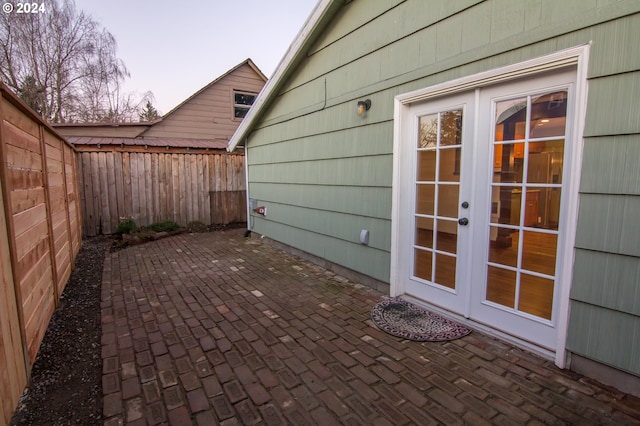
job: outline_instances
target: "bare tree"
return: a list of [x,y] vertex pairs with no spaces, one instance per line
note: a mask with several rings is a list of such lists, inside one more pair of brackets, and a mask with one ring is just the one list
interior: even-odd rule
[[121,84],[129,74],[123,62],[116,55],[117,44],[115,38],[88,15],[76,9],[74,0],[50,0],[44,13],[32,14],[5,13],[0,16],[0,76],[6,84],[12,88],[33,108],[45,118],[53,122],[100,121],[131,121],[137,119],[139,110],[148,98],[148,94],[141,100],[136,102],[133,95],[121,93]]

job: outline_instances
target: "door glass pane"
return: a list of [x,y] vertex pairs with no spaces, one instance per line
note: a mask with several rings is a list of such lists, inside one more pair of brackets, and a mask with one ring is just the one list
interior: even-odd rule
[[523,231],[522,263],[521,267],[524,269],[552,276],[555,274],[557,239],[557,235],[532,231]]
[[458,219],[459,191],[459,186],[454,184],[455,185],[439,185],[438,202],[438,216],[454,218]]
[[445,251],[453,254],[457,253],[457,230],[458,224],[454,221],[450,221],[438,220],[437,240],[436,249],[441,251]]
[[513,267],[517,267],[518,255],[518,244],[519,232],[516,230],[506,228],[490,226],[489,258],[489,262]]
[[415,244],[422,247],[433,248],[433,218],[416,217],[415,242]]
[[523,181],[524,165],[524,143],[506,144],[494,145],[494,164],[493,183],[520,183]]
[[436,147],[437,143],[438,129],[438,114],[430,114],[432,115],[423,116],[419,118],[419,125],[418,148],[423,148]]
[[455,289],[456,265],[456,257],[444,255],[436,252],[435,282],[440,285],[453,289]]
[[523,273],[521,274],[520,291],[518,309],[524,312],[546,319],[551,320],[552,313],[554,286],[554,281],[549,279],[539,277]]
[[562,184],[564,145],[564,140],[555,140],[553,141],[531,142],[529,148],[527,179],[527,183],[554,184]]
[[436,159],[436,150],[430,150],[428,151],[417,151],[417,181],[435,181]]
[[441,113],[440,141],[440,145],[443,146],[460,145],[462,140],[462,110],[455,110],[453,111],[448,111]]
[[440,149],[440,154],[439,181],[460,182],[460,166],[461,148],[454,148],[452,149]]
[[432,252],[418,249],[414,249],[414,276],[421,278],[428,281],[432,281]]
[[532,97],[531,103],[530,132],[530,138],[542,138],[565,135],[568,91],[563,90]]
[[486,300],[505,306],[512,308],[514,307],[516,284],[516,273],[517,272],[491,266],[488,266],[487,287]]
[[416,184],[416,214],[433,215],[434,213],[435,184]]
[[494,188],[498,194],[499,198],[497,201],[497,214],[492,214],[491,218],[491,222],[494,223],[506,224],[516,226],[520,225],[520,215],[522,194],[521,190],[510,186],[508,187],[501,186]]
[[520,140],[525,138],[526,121],[527,111],[527,98],[519,98],[496,103],[495,141],[501,141]]

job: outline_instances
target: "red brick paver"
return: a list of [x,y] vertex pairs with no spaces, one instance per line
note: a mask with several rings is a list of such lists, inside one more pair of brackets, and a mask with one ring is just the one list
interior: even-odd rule
[[103,275],[102,295],[104,424],[236,425],[329,424],[395,425],[402,424],[640,424],[640,400],[568,371],[558,370],[552,363],[477,332],[456,341],[436,343],[407,342],[379,331],[370,321],[370,309],[385,295],[280,251],[257,240],[243,237],[243,230],[177,236],[107,254]]

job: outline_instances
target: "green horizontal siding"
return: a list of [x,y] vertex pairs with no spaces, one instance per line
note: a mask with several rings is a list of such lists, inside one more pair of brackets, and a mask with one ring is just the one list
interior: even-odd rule
[[640,281],[640,257],[626,256],[587,250],[577,249],[574,264],[574,284],[571,291],[571,298],[574,300],[638,316],[640,317],[640,289],[638,285]]
[[275,203],[271,201],[266,204],[268,214],[266,218],[284,225],[307,230],[316,234],[358,244],[361,230],[366,229],[370,231],[370,238],[369,247],[384,251],[389,252],[390,242],[389,238],[390,232],[390,220],[380,219],[326,210],[306,208],[302,207]]
[[590,53],[589,78],[616,74],[640,69],[640,49],[638,49],[638,33],[640,26],[640,13],[614,20],[592,27],[588,30],[589,38],[592,42],[592,48]]
[[574,301],[571,307],[570,317],[571,331],[568,336],[567,347],[570,351],[640,376],[640,338],[640,317],[616,311],[604,309],[597,306]]
[[[390,270],[390,255],[388,251],[376,249],[371,246],[366,246],[358,243],[358,237],[353,235],[357,231],[359,236],[360,229],[356,229],[351,235],[353,239],[349,241],[287,224],[272,220],[268,220],[272,210],[268,210],[268,215],[266,219],[253,217],[253,228],[256,232],[303,251],[384,282],[389,282]],[[382,230],[370,229],[372,240],[381,234]],[[388,228],[385,232],[390,232]]]
[[640,257],[640,226],[638,226],[638,218],[640,210],[640,196],[611,195],[595,194],[581,194],[579,214],[575,247],[584,249]]
[[[602,38],[604,34],[593,34],[591,29],[600,24],[605,25],[604,31],[608,34],[601,47],[594,43],[594,53],[599,64],[595,69],[601,73],[602,68],[619,69],[617,61],[635,63],[640,60],[632,42],[634,23],[628,23],[628,28],[618,28],[617,23],[606,22],[613,19],[638,12],[640,5],[634,0],[603,2],[577,0],[524,2],[507,0],[478,2],[479,1],[453,2],[444,0],[430,2],[428,8],[421,2],[411,1],[405,2],[374,19],[369,15],[362,17],[359,27],[350,32],[340,31],[335,37],[325,36],[326,42],[320,44],[319,49],[306,60],[302,69],[288,81],[287,90],[338,70],[351,63],[384,49],[398,47],[406,37],[418,37],[420,41],[420,51],[409,50],[414,57],[419,57],[418,69],[422,75],[430,75],[514,50],[523,46],[529,46],[555,38],[562,39],[566,35],[588,29],[579,39],[558,48],[568,47]],[[623,55],[610,55],[611,50],[618,49],[617,42],[629,47]],[[370,67],[360,71],[363,78],[378,70]],[[399,68],[396,77],[413,70]],[[354,29],[357,25],[349,20],[348,27]],[[597,59],[600,53],[604,60]]]
[[584,193],[617,194],[640,195],[640,134],[622,136],[591,138],[587,138],[584,144],[583,161],[580,191]]
[[342,14],[335,19],[336,23],[317,45],[315,50],[304,64],[304,70],[288,82],[288,87],[294,87],[365,57],[416,32],[429,27],[481,1],[477,0],[430,0],[428,7],[421,1],[354,2],[345,8]]
[[391,156],[386,155],[382,156],[360,157],[298,162],[253,165],[249,167],[249,182],[282,183],[359,186],[372,187],[390,187],[392,178],[390,171],[392,164]]
[[[390,220],[391,203],[391,188],[383,188],[355,186],[332,186],[315,184],[311,185],[286,183],[278,184],[270,183],[252,182],[250,190],[251,197],[258,200],[267,200],[279,204],[304,207],[308,209],[326,210],[365,217]],[[384,249],[389,250],[388,245]]]
[[615,135],[624,134],[640,133],[640,116],[637,109],[638,101],[640,97],[640,70],[637,71],[594,79],[589,82],[588,104],[586,122],[584,133],[586,137],[593,136]]
[[[369,125],[384,121],[389,121],[393,115],[393,95],[382,98],[378,94],[367,96],[372,102],[371,110],[367,112],[366,117],[357,116],[357,100],[344,97],[337,102],[327,100],[326,104],[313,104],[302,112],[295,110],[271,122],[263,121],[263,126],[251,135],[250,142],[258,145],[262,143],[261,132],[272,127],[281,127],[268,131],[272,134],[279,134],[282,139],[288,139],[296,137],[341,131],[347,129]],[[281,104],[285,104],[288,97],[277,99],[275,109]],[[289,111],[288,107],[283,110]]]
[[[248,159],[250,165],[298,161],[305,161],[336,158],[391,154],[393,146],[393,122],[378,123],[373,125],[355,127],[341,131],[329,131],[332,129],[325,129],[326,133],[309,135],[309,127],[305,126],[307,120],[301,119],[293,123],[289,123],[285,126],[279,125],[260,130],[251,140],[256,139],[257,143],[250,146],[252,156]],[[275,127],[283,127],[282,131],[276,133],[270,131],[266,134],[260,134],[265,130]]]
[[[326,81],[327,98],[319,104],[315,95],[305,105],[319,109],[354,100],[360,96],[383,92],[390,88],[399,88],[390,96],[408,91],[501,66],[518,62],[581,44],[592,43],[589,73],[591,78],[618,72],[626,72],[636,69],[640,61],[640,54],[633,44],[634,30],[639,18],[640,2],[620,1],[600,8],[575,8],[582,13],[574,13],[571,19],[556,17],[554,25],[549,22],[508,38],[494,38],[488,43],[478,46],[476,42],[487,35],[481,36],[477,32],[488,31],[485,15],[494,9],[491,2],[486,2],[461,12],[463,24],[451,26],[444,20],[381,46],[372,52],[356,54],[351,48],[342,49],[336,44],[306,59],[304,68],[289,80],[287,96],[276,101],[264,118],[264,124],[286,120],[311,112],[301,105],[306,85],[313,85],[319,91]],[[447,27],[440,32],[461,31],[467,34],[460,39],[461,49],[455,48],[458,54],[452,55],[449,48],[438,47],[437,39],[449,44],[450,34],[444,37],[436,31],[442,26]],[[362,44],[356,32],[347,35],[357,47]],[[619,20],[609,21],[617,16],[634,13]],[[625,53],[612,55],[611,51],[624,51]],[[379,119],[390,119],[393,112]],[[336,64],[326,65],[334,57]],[[616,43],[621,43],[620,47],[613,48]],[[379,19],[388,18],[387,13]],[[521,49],[513,46],[527,46]],[[621,28],[616,24],[622,22]]]

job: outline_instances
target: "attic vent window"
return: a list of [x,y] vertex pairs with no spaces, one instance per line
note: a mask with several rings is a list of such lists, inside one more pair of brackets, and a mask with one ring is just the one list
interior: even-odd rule
[[255,93],[241,92],[234,91],[234,118],[241,119],[245,117],[249,109],[254,102],[257,95]]

